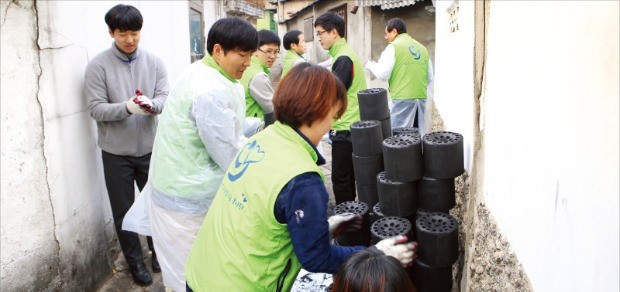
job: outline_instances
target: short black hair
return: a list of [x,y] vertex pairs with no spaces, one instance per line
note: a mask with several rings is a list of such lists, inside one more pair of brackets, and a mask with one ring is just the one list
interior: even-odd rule
[[391,30],[396,29],[398,34],[406,33],[407,31],[406,25],[404,21],[402,19],[398,18],[393,18],[389,20],[388,20],[386,24],[386,28],[388,32],[393,31]]
[[340,37],[344,37],[345,33],[345,26],[344,19],[333,11],[328,11],[320,16],[315,20],[314,27],[320,26],[327,31],[334,29],[336,30]]
[[237,49],[243,51],[256,51],[259,40],[257,30],[247,21],[237,17],[221,18],[215,22],[210,29],[208,34],[206,47],[207,51],[210,55],[213,53],[213,48],[215,44],[219,44],[223,48],[224,52]]
[[143,23],[143,17],[138,9],[130,5],[118,4],[112,8],[106,13],[105,17],[105,21],[111,31],[114,32],[117,28],[121,31],[140,31],[142,27]]
[[301,31],[297,30],[291,30],[286,33],[283,37],[283,43],[284,49],[289,50],[291,49],[291,44],[299,44],[299,37],[302,33]]
[[277,35],[273,32],[272,31],[263,29],[263,30],[258,31],[259,43],[258,45],[259,47],[266,44],[276,44],[279,48],[281,44],[279,36]]

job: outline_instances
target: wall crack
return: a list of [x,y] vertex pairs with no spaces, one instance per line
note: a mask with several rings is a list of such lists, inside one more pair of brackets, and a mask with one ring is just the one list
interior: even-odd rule
[[4,24],[5,24],[9,9],[10,9],[11,5],[15,4],[15,5],[19,6],[19,2],[17,0],[13,0],[7,5],[7,9],[6,7],[4,17],[2,21],[2,25],[0,27],[4,26]]
[[40,51],[50,50],[54,50],[61,49],[71,46],[72,45],[66,45],[62,46],[56,47],[51,47],[39,48]]
[[[45,151],[46,135],[46,126],[42,103],[40,94],[42,70],[41,61],[41,53],[42,49],[39,44],[40,36],[38,5],[38,0],[33,0],[33,6],[36,28],[36,37],[35,44],[38,50],[38,57],[37,62],[38,66],[36,90],[36,100],[40,109],[40,113],[42,132],[42,137],[41,144],[43,160],[45,167],[46,186],[48,194],[48,198],[52,213],[54,228],[54,236],[56,251],[58,259],[56,267],[57,274],[60,280],[60,284],[62,284],[62,277],[60,265],[60,245],[57,234],[57,230],[54,205],[51,198],[51,188],[49,184],[49,171],[48,158]],[[17,2],[16,0],[12,2]]]

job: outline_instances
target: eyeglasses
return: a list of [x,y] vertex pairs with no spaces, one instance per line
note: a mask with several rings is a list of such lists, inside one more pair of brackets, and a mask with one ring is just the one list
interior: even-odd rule
[[322,31],[318,31],[317,29],[316,36],[321,37],[321,35],[327,32],[327,30]]
[[281,52],[278,50],[270,50],[264,51],[259,48],[257,50],[263,53],[268,55],[272,55],[275,56],[279,54]]

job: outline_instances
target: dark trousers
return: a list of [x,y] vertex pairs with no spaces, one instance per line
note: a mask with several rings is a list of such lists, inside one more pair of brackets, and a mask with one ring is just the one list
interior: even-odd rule
[[349,131],[339,131],[335,132],[330,132],[330,139],[332,142],[332,174],[331,178],[333,186],[333,190],[336,202],[337,205],[343,202],[350,201],[354,201],[356,197],[355,180],[352,158],[352,143]]
[[[134,180],[141,192],[147,181],[151,154],[140,157],[122,156],[112,154],[102,151],[102,159],[103,163],[105,180],[114,221],[116,231],[122,251],[128,264],[134,266],[143,261],[143,256],[138,234],[128,231],[122,230],[122,223],[125,215],[133,204],[135,197],[135,193]],[[149,236],[147,240],[149,248],[154,254],[155,251],[153,245],[152,238]]]

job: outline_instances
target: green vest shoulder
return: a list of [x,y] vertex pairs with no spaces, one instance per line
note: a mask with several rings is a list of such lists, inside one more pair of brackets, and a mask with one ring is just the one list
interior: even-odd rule
[[329,53],[332,58],[332,65],[340,56],[346,56],[352,59],[354,76],[351,85],[347,91],[347,109],[340,119],[334,121],[333,125],[333,129],[338,131],[349,130],[351,125],[352,124],[360,120],[360,115],[357,94],[359,91],[367,89],[366,76],[365,78],[364,68],[358,55],[343,37],[330,48]]
[[301,59],[303,60],[303,57],[298,54],[292,50],[287,50],[284,56],[282,63],[282,71],[281,78],[283,78],[288,72],[292,67],[296,60]]
[[429,55],[426,48],[407,34],[399,34],[391,44],[395,47],[395,63],[389,81],[389,91],[391,99],[415,99],[427,97],[427,78],[429,62]]
[[279,288],[289,292],[301,266],[295,255],[286,224],[279,223],[274,217],[274,204],[282,188],[292,179],[301,173],[316,172],[323,177],[320,168],[316,165],[317,155],[311,146],[289,126],[277,122],[250,139],[240,151],[226,173],[219,190],[194,243],[187,262],[185,273],[188,284],[194,291],[275,291]]

